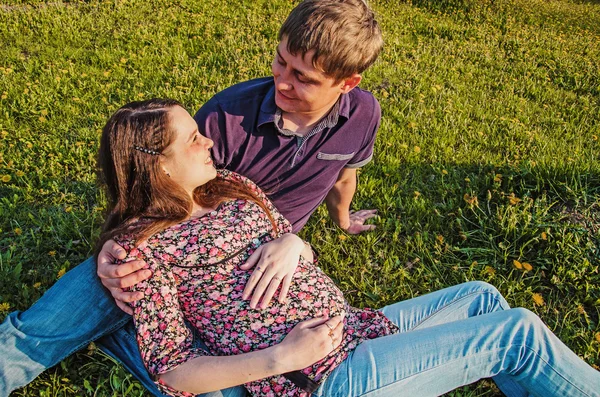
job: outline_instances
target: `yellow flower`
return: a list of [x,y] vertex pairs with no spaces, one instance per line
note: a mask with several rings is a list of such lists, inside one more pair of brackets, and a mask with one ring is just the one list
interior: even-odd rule
[[526,262],[524,262],[523,261],[522,266],[525,271],[531,271],[533,269],[532,265]]
[[10,304],[6,302],[2,302],[4,303],[0,303],[0,312],[8,312],[10,309]]
[[16,176],[18,177],[22,177],[26,174],[22,171],[20,170],[16,172]]
[[3,92],[1,96],[1,99],[7,99],[8,95],[8,94],[7,92]]
[[37,289],[38,288],[41,286],[41,282],[37,282],[33,284],[33,287]]
[[523,265],[517,260],[513,260],[513,266],[518,269],[521,270],[523,269]]
[[587,314],[584,307],[582,305],[578,305],[577,308],[577,312],[582,315],[586,315],[587,317]]
[[66,269],[64,267],[60,269],[57,275],[57,279],[59,279],[66,273]]
[[469,179],[468,177],[464,179],[465,182],[470,183],[471,182],[470,177]]
[[494,276],[496,272],[496,270],[490,266],[486,266],[484,270],[484,272],[491,276]]
[[520,198],[516,197],[514,193],[512,193],[508,196],[509,202],[511,205],[515,205],[522,201]]
[[53,256],[54,256],[56,255],[56,251],[53,250],[49,252],[48,255]]
[[441,244],[445,243],[444,242],[444,237],[442,235],[438,235],[436,238],[437,241]]
[[494,182],[500,183],[502,180],[502,175],[500,174],[496,174],[494,177]]
[[467,193],[465,193],[463,197],[464,201],[468,204],[472,206],[474,206],[472,205],[478,206],[478,201],[477,196],[471,196]]
[[547,240],[547,234],[546,232],[542,232],[541,235],[541,239],[543,240]]
[[338,236],[339,240],[343,241],[347,239],[347,236],[344,235],[340,235]]
[[421,193],[417,191],[414,191],[414,198],[417,198],[421,196]]
[[2,178],[2,182],[3,182],[7,183],[10,182],[11,178],[11,176],[9,175],[3,175]]
[[545,302],[541,294],[537,293],[533,293],[532,296],[533,301],[535,306],[544,306],[545,304]]
[[127,63],[127,59],[126,58],[122,58],[121,57],[120,62],[124,64]]
[[28,142],[26,145],[27,148],[30,149],[34,146],[33,145],[32,143]]
[[415,153],[419,153],[421,152],[421,148],[418,146],[414,146],[414,151]]
[[42,123],[47,121],[47,119],[45,117],[41,116],[39,118],[40,123],[41,121]]
[[22,233],[22,229],[18,227],[14,229],[14,233],[17,235],[21,235]]
[[595,334],[595,337],[596,341],[600,343],[600,332],[599,332]]
[[65,209],[65,212],[69,213],[72,212],[72,208],[71,206],[67,206]]
[[48,115],[48,111],[45,109],[44,109],[40,111],[41,115],[45,116]]
[[448,171],[444,169],[441,171],[443,175],[448,175]]
[[145,95],[142,93],[138,93],[138,97],[142,97]]
[[104,77],[108,77],[110,73],[110,71],[107,71],[103,72]]
[[55,79],[58,83],[59,82],[61,81],[61,78],[58,76],[56,76]]

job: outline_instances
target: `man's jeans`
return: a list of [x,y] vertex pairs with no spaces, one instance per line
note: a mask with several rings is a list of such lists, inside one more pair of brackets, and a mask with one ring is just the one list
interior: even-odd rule
[[[135,338],[135,331],[130,317],[118,308],[110,294],[105,290],[96,274],[96,267],[93,257],[89,259],[65,274],[29,309],[24,312],[12,312],[0,326],[0,397],[8,396],[11,391],[30,382],[45,369],[58,363],[72,353],[86,346],[92,341],[96,341],[101,349],[119,361],[152,393],[157,396],[163,396],[150,378],[142,362]],[[238,387],[203,395],[203,397],[239,397],[247,395],[244,388]]]
[[494,287],[482,282],[470,282],[388,306],[382,309],[386,316],[400,327],[401,333],[367,341],[359,345],[316,391],[315,396],[412,396],[417,397],[438,396],[456,388],[491,376],[506,396],[593,396],[600,397],[600,374],[573,353],[546,327],[536,315],[525,309],[510,309],[507,303]]

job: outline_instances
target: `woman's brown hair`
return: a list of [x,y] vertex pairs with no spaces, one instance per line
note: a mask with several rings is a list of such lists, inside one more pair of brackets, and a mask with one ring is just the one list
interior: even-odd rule
[[[163,172],[160,162],[161,153],[173,142],[174,134],[170,126],[169,109],[178,106],[183,106],[179,102],[169,99],[150,99],[150,100],[127,103],[113,114],[103,129],[98,157],[99,181],[104,185],[108,200],[108,214],[95,250],[96,258],[104,243],[118,235],[125,234],[133,236],[138,242],[157,232],[183,221],[191,215],[193,203],[188,193]],[[198,187],[194,190],[194,200],[199,206],[213,208],[226,200],[243,199],[255,202],[266,212],[274,229],[276,228],[272,215],[266,206],[246,185],[218,178]]]

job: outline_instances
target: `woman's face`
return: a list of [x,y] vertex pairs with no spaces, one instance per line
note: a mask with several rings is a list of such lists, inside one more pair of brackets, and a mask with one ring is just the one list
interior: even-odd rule
[[213,164],[210,149],[213,145],[213,142],[199,133],[196,122],[189,114],[186,110],[179,106],[175,106],[169,110],[170,128],[173,130],[174,138],[171,144],[162,152],[161,163],[163,169],[170,177],[174,181],[187,191],[191,193],[195,188],[208,182],[216,177],[216,170]]

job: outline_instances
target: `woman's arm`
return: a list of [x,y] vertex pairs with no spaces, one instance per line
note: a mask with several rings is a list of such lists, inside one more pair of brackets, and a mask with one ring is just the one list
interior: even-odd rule
[[231,356],[203,356],[194,358],[159,376],[163,384],[169,388],[199,394],[219,390],[276,375],[306,368],[324,357],[341,344],[343,328],[343,316],[337,316],[330,319],[324,318],[316,318],[299,323],[286,337],[280,344],[258,351]]

